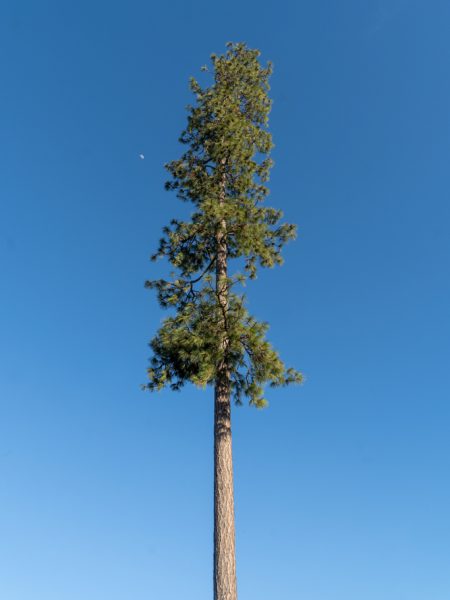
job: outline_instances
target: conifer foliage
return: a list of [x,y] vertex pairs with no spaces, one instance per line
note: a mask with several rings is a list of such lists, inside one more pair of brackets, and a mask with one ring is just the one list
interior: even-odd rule
[[[301,382],[301,374],[292,368],[286,369],[278,354],[266,339],[267,324],[256,320],[246,309],[243,289],[246,279],[256,277],[258,267],[271,267],[282,263],[281,251],[284,244],[295,237],[295,225],[280,222],[282,211],[262,205],[268,193],[267,183],[272,162],[269,156],[273,140],[267,128],[271,102],[268,95],[271,66],[261,67],[258,58],[260,53],[241,43],[229,43],[225,55],[211,55],[213,84],[203,88],[193,77],[189,84],[197,102],[189,108],[187,125],[179,140],[187,147],[182,157],[165,165],[172,177],[166,184],[166,190],[175,190],[181,200],[192,203],[194,209],[190,221],[172,220],[169,226],[164,228],[164,234],[152,259],[166,257],[177,273],[170,278],[145,282],[147,287],[156,289],[159,302],[163,308],[173,308],[175,313],[167,318],[151,342],[153,354],[148,372],[150,390],[159,390],[166,386],[178,391],[187,381],[202,386],[215,384],[219,367],[225,362],[230,375],[231,393],[238,404],[246,397],[251,405],[262,408],[266,403],[263,394],[264,385],[278,386]],[[239,259],[240,272],[217,274],[218,255],[222,248],[225,254],[228,268],[230,259]]]

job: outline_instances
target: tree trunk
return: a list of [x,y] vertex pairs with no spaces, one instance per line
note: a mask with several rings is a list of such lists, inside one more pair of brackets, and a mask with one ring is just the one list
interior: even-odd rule
[[[223,320],[223,337],[221,341],[223,345],[224,357],[218,369],[215,386],[214,435],[214,600],[237,600],[235,553],[235,531],[232,452],[230,387],[230,373],[226,358],[228,343],[226,331],[226,323],[228,304],[226,221],[222,219],[217,234],[216,281],[216,293]],[[224,202],[225,191],[223,185],[220,203]]]
[[217,382],[215,393],[215,411],[214,486],[214,600],[237,600],[235,556],[235,534],[234,511],[232,450],[232,444],[230,422],[230,406],[229,385],[225,377],[223,382]]

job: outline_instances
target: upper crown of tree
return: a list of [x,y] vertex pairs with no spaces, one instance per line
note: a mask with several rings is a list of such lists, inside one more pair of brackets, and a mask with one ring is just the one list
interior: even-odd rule
[[[242,288],[248,278],[255,278],[259,267],[271,267],[282,263],[281,250],[285,243],[295,237],[295,225],[280,222],[282,211],[262,205],[268,193],[267,183],[272,162],[269,156],[273,143],[267,127],[271,103],[268,94],[272,65],[262,67],[259,61],[259,51],[250,49],[243,43],[229,43],[225,55],[211,55],[213,80],[209,87],[203,87],[193,77],[189,83],[196,102],[188,108],[187,125],[179,140],[187,148],[182,157],[165,165],[172,177],[166,184],[166,190],[174,190],[180,199],[192,203],[194,208],[189,221],[174,220],[165,228],[156,253],[151,259],[168,258],[176,273],[168,280],[160,279],[146,282],[147,287],[156,289],[160,306],[174,309],[174,314],[166,318],[150,344],[153,354],[148,372],[149,382],[145,387],[156,391],[167,385],[176,390],[188,381],[201,386],[215,383],[219,365],[227,364],[234,399],[239,404],[244,396],[256,407],[264,406],[263,389],[265,384],[276,386],[302,382],[302,375],[294,369],[287,369],[266,338],[267,324],[258,321],[248,313]],[[218,283],[217,264],[219,250],[228,262],[235,258],[242,271],[223,275]]]

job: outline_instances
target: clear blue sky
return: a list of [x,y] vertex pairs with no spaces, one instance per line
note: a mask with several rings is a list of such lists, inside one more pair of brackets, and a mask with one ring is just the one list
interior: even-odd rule
[[299,239],[288,247],[283,268],[265,272],[248,290],[251,311],[271,323],[270,337],[287,362],[302,369],[308,379],[303,387],[269,393],[270,408],[261,412],[244,407],[234,411],[238,584],[242,600],[448,600],[450,596],[449,276],[450,104],[450,5],[444,0],[251,1],[207,2],[9,1],[0,4],[0,259],[1,263],[0,408],[0,598],[7,600],[209,600],[212,596],[212,394],[187,388],[180,394],[147,395],[140,391],[149,355],[147,343],[163,317],[153,296],[142,284],[156,269],[149,261],[164,223],[186,211],[175,197],[163,191],[163,163],[179,156],[178,134],[184,126],[189,77],[229,40],[246,42],[274,62],[272,130],[276,144],[270,201],[299,226]]

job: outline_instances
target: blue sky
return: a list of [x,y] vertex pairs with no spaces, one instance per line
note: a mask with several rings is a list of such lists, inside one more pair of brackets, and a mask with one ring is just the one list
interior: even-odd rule
[[268,410],[235,409],[234,422],[238,580],[240,597],[249,600],[447,600],[450,596],[450,461],[448,360],[450,348],[449,220],[450,158],[449,4],[443,0],[406,0],[275,2],[143,2],[4,1],[0,8],[0,259],[1,263],[0,366],[0,596],[6,600],[207,599],[212,595],[212,394],[191,389],[152,396],[141,393],[149,351],[147,344],[163,316],[143,282],[157,271],[147,259],[156,247],[162,225],[187,209],[163,189],[165,163],[181,154],[177,141],[190,97],[187,80],[230,40],[245,41],[275,63],[271,127],[275,143],[270,202],[300,227],[298,240],[286,249],[284,267],[263,273],[248,290],[251,311],[271,323],[270,338],[288,363],[302,369],[308,381],[300,388],[270,392]]

